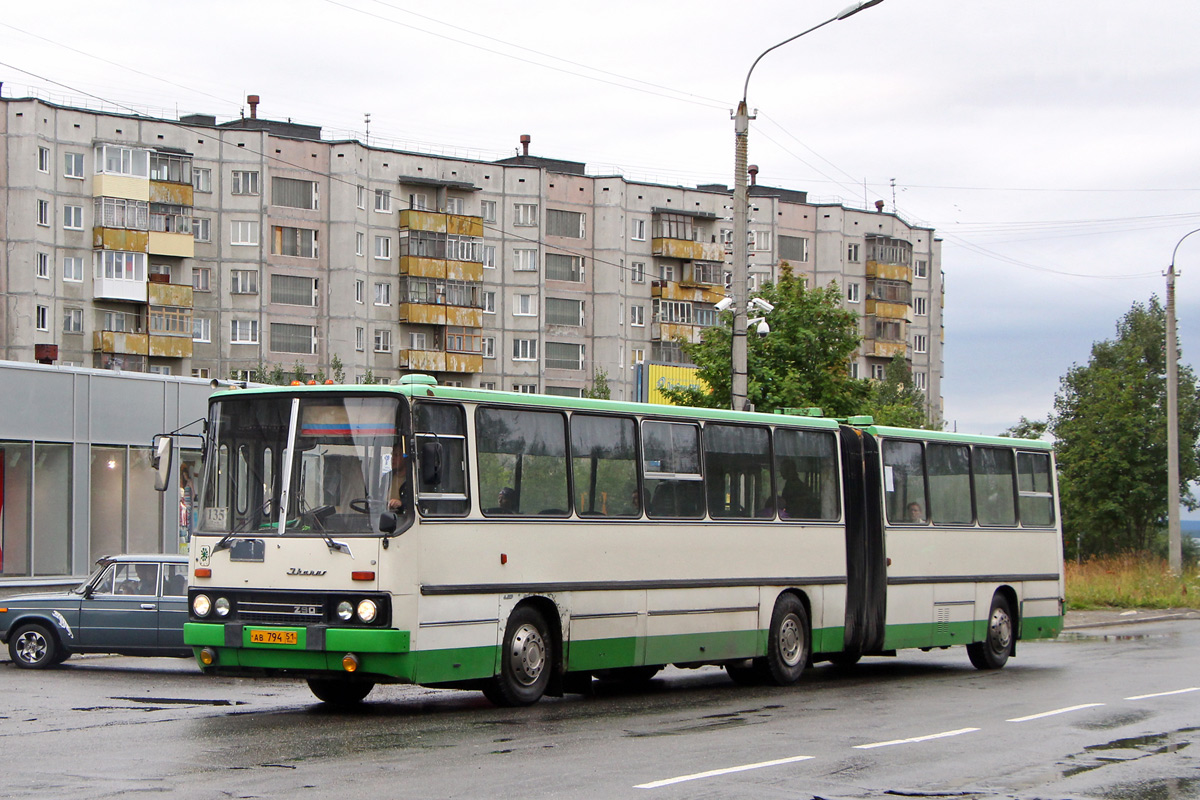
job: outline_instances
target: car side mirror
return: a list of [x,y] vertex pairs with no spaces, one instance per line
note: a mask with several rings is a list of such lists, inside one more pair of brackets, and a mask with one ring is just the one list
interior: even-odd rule
[[421,481],[423,486],[435,486],[441,482],[443,447],[438,440],[423,442],[420,452]]

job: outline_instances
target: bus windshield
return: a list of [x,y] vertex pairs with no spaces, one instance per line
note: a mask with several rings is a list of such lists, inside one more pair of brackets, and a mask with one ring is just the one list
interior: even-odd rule
[[206,533],[233,533],[311,535],[379,533],[380,514],[388,510],[401,520],[410,515],[408,438],[406,406],[399,397],[321,395],[300,397],[261,395],[220,399],[211,406],[208,445],[200,502],[199,531]]

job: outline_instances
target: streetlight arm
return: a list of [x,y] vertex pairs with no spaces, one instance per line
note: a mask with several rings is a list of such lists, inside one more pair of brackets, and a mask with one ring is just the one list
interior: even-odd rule
[[1170,266],[1173,269],[1175,263],[1176,255],[1180,246],[1182,245],[1185,240],[1194,234],[1200,233],[1200,229],[1196,229],[1191,231],[1183,236],[1177,243],[1173,250],[1171,259]]

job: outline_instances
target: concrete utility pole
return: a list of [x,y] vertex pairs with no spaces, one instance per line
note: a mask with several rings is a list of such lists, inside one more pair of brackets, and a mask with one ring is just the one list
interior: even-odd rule
[[1169,565],[1173,574],[1178,575],[1182,573],[1182,547],[1180,517],[1178,403],[1178,353],[1175,308],[1175,259],[1179,248],[1186,239],[1200,230],[1196,229],[1184,235],[1175,246],[1167,273],[1166,296],[1166,350],[1167,372],[1167,432],[1168,464],[1168,537]]
[[734,301],[733,312],[731,409],[746,410],[748,406],[747,331],[748,237],[748,178],[747,173],[749,121],[754,118],[749,114],[747,102],[748,85],[751,74],[761,59],[768,53],[826,25],[849,17],[867,8],[879,4],[883,0],[861,0],[833,17],[767,49],[756,58],[746,76],[742,98],[733,116],[735,127],[735,166],[733,208],[732,296]]

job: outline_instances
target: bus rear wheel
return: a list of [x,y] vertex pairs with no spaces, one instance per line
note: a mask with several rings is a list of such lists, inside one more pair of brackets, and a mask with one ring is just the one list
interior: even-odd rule
[[993,670],[1003,668],[1012,652],[1014,641],[1014,626],[1010,607],[1006,598],[998,594],[993,597],[989,615],[985,641],[967,644],[967,651],[971,664],[980,670]]
[[373,690],[375,683],[368,681],[355,681],[333,678],[309,678],[308,682],[309,688],[318,699],[328,704],[336,706],[351,706],[359,703]]
[[756,660],[755,665],[763,682],[779,686],[791,685],[799,679],[809,661],[810,632],[808,616],[803,604],[795,595],[789,593],[780,596],[776,603],[769,632],[767,656]]
[[532,607],[527,605],[518,607],[509,617],[502,646],[500,674],[483,687],[484,695],[496,705],[506,707],[531,705],[539,700],[547,688],[553,669],[554,659],[551,634],[542,614]]

